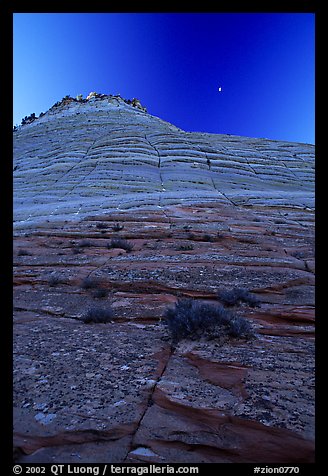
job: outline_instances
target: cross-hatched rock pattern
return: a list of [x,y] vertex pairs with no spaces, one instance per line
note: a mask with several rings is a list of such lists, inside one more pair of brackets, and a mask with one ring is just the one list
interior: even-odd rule
[[[190,463],[274,463],[289,466],[314,462],[314,340],[315,318],[314,193],[314,146],[308,145],[215,134],[185,132],[118,97],[91,97],[83,101],[65,100],[50,109],[45,115],[26,124],[14,132],[14,334],[13,402],[15,459],[19,463]],[[223,295],[240,287],[256,298],[257,307],[235,301],[225,310],[248,321],[254,332],[253,338],[195,335],[173,342],[163,317],[179,298],[194,299],[198,304],[225,305]],[[111,311],[108,323],[84,323],[83,318],[87,311]]]
[[50,110],[44,115],[30,124],[23,126],[15,133],[14,148],[14,218],[16,226],[26,226],[47,220],[66,219],[79,219],[94,213],[103,213],[113,210],[153,207],[163,207],[180,203],[192,203],[212,201],[230,202],[235,205],[293,206],[312,209],[314,205],[313,191],[314,185],[314,145],[292,143],[217,134],[197,133],[188,133],[121,100],[121,98],[91,98],[87,103],[73,102]]

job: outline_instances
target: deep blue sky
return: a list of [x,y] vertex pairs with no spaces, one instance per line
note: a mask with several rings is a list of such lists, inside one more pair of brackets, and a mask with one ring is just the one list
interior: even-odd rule
[[155,13],[47,14],[19,13],[14,15],[14,124],[20,124],[22,117],[30,114],[44,112],[65,95],[87,94],[92,91],[108,94],[119,94],[127,100],[137,96],[150,113],[170,122],[185,130],[232,134],[309,143],[314,143],[314,14],[298,13],[234,13],[230,14],[212,13]]

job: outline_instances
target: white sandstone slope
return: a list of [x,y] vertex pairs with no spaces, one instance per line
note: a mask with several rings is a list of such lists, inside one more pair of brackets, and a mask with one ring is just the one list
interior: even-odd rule
[[217,134],[186,132],[169,123],[147,113],[137,101],[134,106],[118,96],[100,95],[83,101],[62,100],[41,117],[19,128],[14,134],[14,219],[16,227],[34,226],[48,220],[73,220],[118,209],[150,208],[185,203],[197,203],[210,201],[229,202],[235,205],[314,208],[314,145]]

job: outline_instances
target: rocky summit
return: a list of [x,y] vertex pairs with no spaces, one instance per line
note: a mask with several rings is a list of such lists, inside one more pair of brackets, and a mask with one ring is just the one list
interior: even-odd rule
[[17,463],[272,463],[293,464],[314,462],[314,145],[200,132],[187,132],[148,113],[139,100],[126,100],[119,96],[91,93],[87,98],[66,96],[43,114],[26,117],[14,132],[14,453]]

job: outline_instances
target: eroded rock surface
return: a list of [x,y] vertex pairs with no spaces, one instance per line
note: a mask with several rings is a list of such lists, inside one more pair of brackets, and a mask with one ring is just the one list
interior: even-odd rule
[[[93,97],[86,102],[69,102],[53,109],[15,132],[14,343],[14,443],[20,462],[139,462],[178,463],[227,462],[299,463],[314,461],[314,149],[310,145],[201,133],[187,133],[117,98]],[[183,340],[173,347],[162,319],[165,309],[183,295],[215,304],[218,289],[229,289],[245,287],[259,299],[261,307],[235,306],[231,311],[250,320],[256,336],[252,339]],[[84,324],[80,318],[89,307],[113,308],[113,320],[105,324]],[[134,246],[131,252],[108,245],[114,237],[124,238]]]

